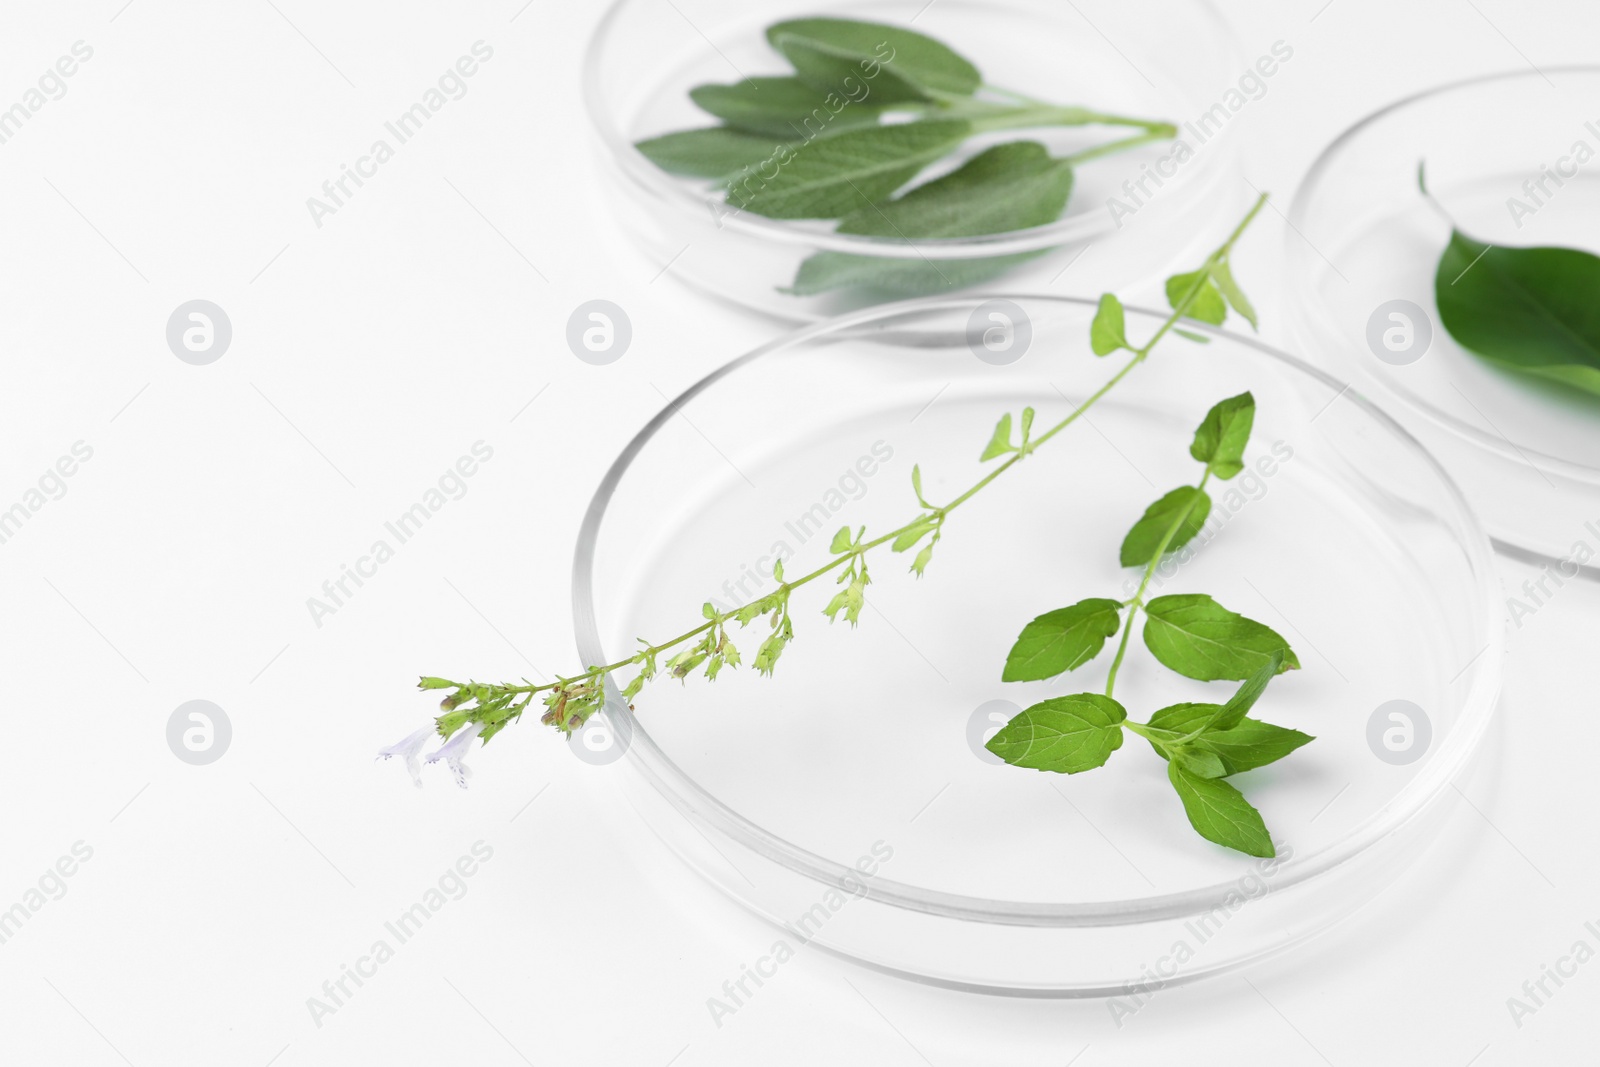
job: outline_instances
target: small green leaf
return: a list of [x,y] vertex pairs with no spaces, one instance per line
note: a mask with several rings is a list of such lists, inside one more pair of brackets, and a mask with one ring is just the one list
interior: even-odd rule
[[931,506],[925,499],[923,493],[922,482],[919,465],[914,465],[911,475],[912,484],[916,498],[923,506],[927,507]]
[[717,613],[713,604],[708,601],[703,604],[702,609],[702,614],[705,619],[709,620],[713,620],[717,617]]
[[925,165],[948,154],[972,133],[971,124],[961,119],[930,119],[907,123],[852,129],[790,147],[780,147],[770,166],[758,166],[735,175],[726,182],[729,203],[765,216],[779,219],[840,218],[883,199],[914,177]]
[[638,142],[635,147],[656,165],[669,173],[681,176],[716,179],[730,179],[759,164],[777,160],[782,153],[792,151],[784,143],[770,136],[717,127],[676,132]]
[[854,87],[843,79],[854,77],[856,93],[864,86],[867,100],[882,103],[931,99],[934,94],[972,95],[983,81],[975,65],[939,41],[901,26],[832,18],[802,18],[775,23],[766,30],[768,41],[794,64],[801,77],[823,89],[848,92]]
[[1165,287],[1170,306],[1176,311],[1183,306],[1185,299],[1189,300],[1185,315],[1196,320],[1214,325],[1220,325],[1226,318],[1227,308],[1223,297],[1214,283],[1208,269],[1174,275],[1166,280]]
[[1119,631],[1122,605],[1113,599],[1089,598],[1070,606],[1040,615],[1025,626],[1008,654],[1001,680],[1007,682],[1045,679],[1075,669],[1098,655],[1107,640]]
[[842,526],[835,534],[830,545],[830,552],[836,555],[850,550],[852,546],[851,532],[849,526]]
[[1211,408],[1196,431],[1190,451],[1194,459],[1207,464],[1213,474],[1223,480],[1231,479],[1243,469],[1242,457],[1252,430],[1255,411],[1255,402],[1251,393],[1246,393],[1221,401]]
[[1212,267],[1212,279],[1227,302],[1235,311],[1248,321],[1253,329],[1258,329],[1258,321],[1256,312],[1231,273],[1231,267],[1226,259]]
[[1030,441],[1031,429],[1036,413],[1034,408],[1027,406],[1022,410],[1020,423],[1021,441],[1024,446]]
[[1192,342],[1203,344],[1207,344],[1211,343],[1211,338],[1207,336],[1188,330],[1182,328],[1174,327],[1173,332],[1178,335]]
[[1176,523],[1177,529],[1165,546],[1164,552],[1175,551],[1189,542],[1202,528],[1210,512],[1211,502],[1208,494],[1194,486],[1184,486],[1173,490],[1149,506],[1125,537],[1120,550],[1121,566],[1147,565]]
[[1048,699],[1026,709],[1013,718],[984,746],[1010,764],[1027,768],[1071,774],[1102,766],[1113,752],[1122,744],[1122,723],[1127,716],[1119,702],[1100,694],[1087,693]]
[[1145,606],[1147,621],[1143,631],[1145,643],[1160,662],[1181,675],[1199,680],[1245,680],[1272,660],[1273,654],[1282,652],[1282,670],[1296,669],[1301,665],[1285,639],[1266,626],[1232,612],[1206,594],[1181,594],[1156,597]]
[[1018,450],[1011,443],[1012,419],[1010,414],[1006,413],[998,421],[990,441],[980,457],[980,461],[986,461],[1004,454]]
[[[1030,140],[995,145],[979,153],[951,173],[913,188],[896,199],[860,207],[841,221],[837,231],[898,241],[963,237],[1004,232],[1048,224],[1059,219],[1073,187],[1073,173],[1069,165],[1051,157],[1044,145]],[[930,259],[918,254],[899,258],[821,251],[805,259],[789,292],[809,296],[836,288],[857,287],[908,296],[951,291],[984,281],[1049,250],[965,259]]]
[[1128,346],[1125,331],[1125,312],[1120,300],[1110,292],[1101,296],[1090,330],[1091,350],[1099,357]]
[[936,528],[936,524],[931,516],[925,516],[897,535],[891,546],[892,552],[905,552],[930,532]]
[[700,108],[736,129],[788,142],[802,140],[858,126],[878,123],[881,108],[865,101],[858,102],[838,93],[821,90],[797,77],[752,77],[731,85],[711,84],[690,89],[689,96]]
[[[1600,257],[1576,249],[1556,247],[1510,248],[1486,245],[1455,231],[1439,262],[1435,280],[1436,301],[1442,324],[1458,344],[1495,365],[1600,394],[1600,280]],[[1415,329],[1416,324],[1396,324],[1396,329]]]
[[1284,670],[1286,655],[1291,655],[1286,647],[1272,652],[1265,662],[1250,675],[1222,707],[1208,725],[1210,729],[1221,730],[1230,729],[1242,721],[1264,692],[1272,679]]
[[1185,770],[1175,761],[1168,764],[1168,776],[1182,803],[1191,825],[1202,837],[1221,845],[1256,857],[1273,857],[1275,850],[1261,816],[1235,788],[1219,778],[1201,778]]

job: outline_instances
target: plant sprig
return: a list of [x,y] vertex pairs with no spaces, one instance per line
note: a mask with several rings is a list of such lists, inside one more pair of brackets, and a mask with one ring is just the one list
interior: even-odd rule
[[[1197,485],[1176,489],[1151,505],[1123,539],[1122,563],[1144,567],[1143,580],[1130,600],[1092,599],[1038,617],[1023,630],[1005,664],[1003,681],[1039,680],[1075,669],[1097,656],[1110,638],[1122,632],[1104,692],[1052,698],[1023,711],[990,742],[991,749],[1013,764],[1072,773],[1102,765],[1128,729],[1144,737],[1170,763],[1169,774],[1197,831],[1212,840],[1245,851],[1271,849],[1258,815],[1223,778],[1283,756],[1311,738],[1244,717],[1273,673],[1299,666],[1286,642],[1267,627],[1232,613],[1203,594],[1143,598],[1160,559],[1186,545],[1198,532],[1211,505],[1205,491],[1210,478],[1228,479],[1240,472],[1253,421],[1254,402],[1249,393],[1215,404],[1196,432],[1190,452],[1205,467]],[[641,646],[627,657],[548,682],[482,683],[423,676],[421,689],[446,691],[434,732],[448,740],[466,728],[486,742],[539,700],[542,722],[570,735],[605,705],[607,679],[633,668],[619,696],[629,703],[662,674],[683,680],[696,673],[710,680],[745,663],[734,636],[755,625],[762,635],[749,665],[770,676],[796,632],[790,606],[795,592],[832,573],[841,587],[821,610],[832,621],[858,622],[870,583],[869,556],[886,544],[894,554],[918,549],[909,569],[921,578],[952,514],[1077,421],[1146,359],[1186,319],[1220,324],[1231,306],[1254,325],[1254,313],[1231,277],[1231,250],[1267,201],[1263,194],[1222,244],[1196,270],[1175,276],[1166,283],[1171,313],[1142,344],[1127,338],[1124,308],[1113,294],[1102,295],[1090,328],[1091,349],[1100,356],[1127,351],[1123,365],[1074,410],[1038,434],[1033,408],[1001,415],[979,459],[991,469],[943,505],[926,498],[920,466],[913,466],[910,482],[920,510],[904,524],[871,538],[864,527],[838,529],[825,562],[794,578],[787,577],[781,560],[773,568],[776,589],[739,608],[719,612],[709,601],[701,607],[701,622],[671,639]],[[1145,724],[1130,722],[1112,694],[1139,611],[1145,614],[1144,642],[1159,662],[1190,678],[1245,680],[1225,705],[1181,704],[1160,710]]]
[[[767,41],[794,69],[789,75],[749,77],[730,85],[700,85],[689,92],[691,100],[723,125],[667,133],[635,144],[643,155],[669,174],[716,181],[729,213],[747,211],[775,219],[838,219],[837,232],[900,241],[970,237],[1043,226],[1059,219],[1071,194],[1078,165],[1178,135],[1171,123],[1043,102],[985,84],[975,64],[939,41],[903,27],[844,19],[804,18],[779,22],[766,30]],[[1047,250],[967,259],[901,258],[823,251],[805,259],[787,293],[813,295],[850,286],[906,296],[973,285]],[[991,145],[941,176],[894,196],[931,165],[954,155],[971,138],[1002,131],[1093,125],[1139,131],[1057,157],[1038,141],[1023,140]]]

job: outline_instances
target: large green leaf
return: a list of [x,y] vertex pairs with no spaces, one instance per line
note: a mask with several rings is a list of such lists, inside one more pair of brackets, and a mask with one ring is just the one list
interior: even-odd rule
[[1119,632],[1121,603],[1104,598],[1090,598],[1070,606],[1040,615],[1025,626],[1007,657],[1001,680],[1007,682],[1045,679],[1075,669],[1090,660],[1101,651],[1107,639]]
[[971,134],[970,123],[957,119],[938,119],[901,124],[853,129],[795,145],[771,167],[761,166],[728,182],[728,200],[736,206],[773,218],[840,218],[884,198],[914,177],[926,164],[949,153]]
[[1113,699],[1097,693],[1084,693],[1045,700],[1026,709],[1013,718],[986,744],[986,748],[1012,765],[1060,773],[1076,773],[1101,766],[1122,743],[1122,724],[1126,717],[1123,707]]
[[1575,249],[1556,247],[1512,248],[1488,246],[1455,230],[1438,264],[1435,281],[1436,301],[1443,325],[1460,345],[1498,365],[1600,394],[1600,257]]
[[1265,625],[1232,612],[1206,594],[1181,594],[1156,597],[1145,606],[1147,621],[1143,632],[1145,643],[1161,663],[1184,676],[1201,680],[1246,680],[1272,661],[1274,653],[1282,653],[1280,672],[1301,666],[1285,639]]
[[981,75],[973,64],[939,41],[900,26],[831,18],[803,18],[776,23],[767,29],[768,41],[794,64],[800,77],[824,90],[859,94],[858,85],[866,87],[868,101],[880,104],[932,99],[939,94],[970,96],[981,85]]
[[752,77],[731,85],[715,84],[702,85],[691,90],[689,96],[703,110],[737,129],[787,141],[797,141],[854,127],[877,124],[881,109],[865,102],[858,103],[838,94],[831,94],[793,76]]
[[[1042,143],[1019,141],[988,147],[951,173],[917,187],[894,200],[863,206],[840,221],[839,232],[911,241],[1001,233],[1048,224],[1060,218],[1074,183],[1070,166],[1051,157]],[[1036,252],[970,259],[891,258],[832,252],[815,253],[802,264],[790,292],[807,296],[846,286],[879,289],[909,296],[961,288],[995,276],[1043,252]]]
[[1183,769],[1178,762],[1169,762],[1168,767],[1169,778],[1182,803],[1191,825],[1202,837],[1229,848],[1257,857],[1273,857],[1275,850],[1260,814],[1235,788],[1219,778],[1202,778]]

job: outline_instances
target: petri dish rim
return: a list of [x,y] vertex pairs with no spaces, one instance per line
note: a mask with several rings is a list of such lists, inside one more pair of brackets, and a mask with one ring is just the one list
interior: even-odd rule
[[[867,899],[930,916],[998,925],[1059,928],[1117,926],[1184,918],[1219,908],[1237,888],[1237,878],[1178,892],[1125,899],[1061,903],[998,900],[926,888],[878,876],[860,890],[854,869],[784,840],[724,804],[687,774],[654,742],[608,676],[605,715],[631,741],[625,758],[685,817],[706,825],[752,852],[825,887],[846,888]],[[1422,459],[1440,481],[1467,536],[1463,544],[1473,574],[1485,646],[1469,667],[1480,665],[1463,700],[1460,724],[1437,756],[1386,805],[1333,844],[1303,857],[1297,854],[1279,865],[1274,880],[1276,896],[1358,857],[1430,808],[1473,755],[1491,720],[1500,693],[1504,637],[1492,543],[1458,486],[1432,454],[1403,426],[1344,381],[1272,346],[1219,328],[1196,323],[1186,327],[1246,347],[1294,374],[1302,374],[1355,405]],[[845,334],[878,321],[974,306],[986,298],[1050,304],[1092,312],[1098,301],[1075,297],[985,293],[982,297],[938,297],[891,303],[818,323],[761,346],[709,373],[669,402],[627,444],[602,479],[584,515],[575,552],[572,584],[575,634],[580,658],[589,663],[609,662],[599,635],[593,593],[595,553],[608,505],[636,457],[681,408],[714,385],[757,360],[830,334]],[[1167,314],[1129,304],[1126,316],[1160,322]]]
[[[1114,232],[1114,225],[1101,212],[1065,217],[1051,224],[1000,233],[961,238],[907,239],[841,234],[827,230],[807,228],[739,211],[720,218],[719,227],[778,244],[888,258],[904,258],[907,246],[932,259],[942,260],[1040,251]],[[708,211],[705,198],[684,181],[663,172],[648,161],[624,134],[606,101],[601,70],[614,35],[643,0],[615,0],[600,19],[583,55],[581,81],[582,102],[610,162],[634,189],[655,202],[700,214]],[[1226,20],[1211,0],[1189,0],[1189,4],[1213,33],[1208,47],[1217,54],[1222,68],[1238,67],[1240,52]],[[1210,163],[1204,173],[1196,173],[1188,180],[1197,186],[1214,180],[1217,162]]]
[[[1325,310],[1316,298],[1313,280],[1316,254],[1298,234],[1304,232],[1318,192],[1343,151],[1350,147],[1360,136],[1387,119],[1416,105],[1464,90],[1504,81],[1528,81],[1552,74],[1585,74],[1600,77],[1600,64],[1565,64],[1545,67],[1540,71],[1508,70],[1459,79],[1413,93],[1373,111],[1340,133],[1316,158],[1294,196],[1289,212],[1290,232],[1285,241],[1291,281],[1290,297],[1324,326],[1328,325]],[[1534,448],[1513,444],[1437,408],[1386,376],[1374,375],[1387,393],[1442,428],[1473,445],[1513,462],[1537,458],[1549,471],[1582,482],[1600,485],[1600,466],[1590,466]]]

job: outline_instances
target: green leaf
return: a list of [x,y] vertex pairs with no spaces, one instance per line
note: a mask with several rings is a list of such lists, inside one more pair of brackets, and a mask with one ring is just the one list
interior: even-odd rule
[[1231,267],[1226,259],[1213,266],[1211,273],[1213,281],[1229,305],[1239,314],[1248,321],[1253,329],[1258,329],[1258,321],[1256,312],[1231,273]]
[[1209,514],[1211,503],[1208,494],[1194,486],[1184,486],[1173,490],[1148,507],[1126,536],[1120,550],[1121,566],[1147,565],[1176,523],[1178,528],[1164,548],[1166,552],[1175,551],[1190,541],[1201,529]]
[[[903,241],[963,237],[1012,231],[1049,224],[1060,217],[1074,184],[1071,166],[1052,158],[1043,145],[1029,140],[999,144],[979,153],[951,173],[911,189],[899,198],[858,208],[839,223],[838,232]],[[871,256],[837,252],[818,252],[804,260],[789,292],[806,296],[844,287],[869,288],[902,295],[915,295],[952,290],[976,284],[1048,251],[1040,251],[970,259],[932,259],[917,255],[903,258]]]
[[1222,295],[1216,287],[1208,270],[1204,269],[1175,275],[1166,280],[1165,289],[1170,305],[1176,312],[1193,291],[1192,299],[1184,313],[1187,317],[1214,325],[1219,325],[1225,320],[1227,309]]
[[1089,598],[1070,606],[1040,615],[1025,626],[1008,655],[1003,669],[1002,682],[1040,680],[1076,669],[1099,654],[1107,640],[1118,632],[1122,605],[1113,599]]
[[1091,327],[1090,336],[1091,350],[1098,356],[1103,356],[1127,346],[1124,309],[1119,299],[1111,293],[1106,293],[1101,296]]
[[1211,472],[1220,479],[1231,479],[1243,469],[1242,457],[1252,430],[1256,404],[1251,393],[1246,393],[1221,401],[1210,409],[1196,432],[1190,451],[1193,458],[1208,465]]
[[835,533],[830,546],[830,553],[839,554],[848,551],[852,546],[852,538],[849,526],[843,526]]
[[1016,451],[1016,447],[1011,444],[1012,420],[1010,413],[1006,413],[998,421],[990,441],[980,457],[980,461],[986,461],[1004,454]]
[[820,89],[796,77],[750,77],[732,85],[713,84],[698,86],[690,91],[689,96],[700,108],[736,129],[785,141],[798,141],[854,127],[877,124],[881,108]]
[[1119,702],[1100,694],[1086,693],[1049,699],[1029,707],[1014,717],[984,746],[1009,764],[1033,769],[1072,774],[1102,766],[1123,741],[1121,725],[1127,716]]
[[1264,663],[1249,676],[1209,723],[1210,728],[1218,730],[1230,729],[1242,720],[1264,692],[1272,678],[1283,671],[1287,648],[1273,652]]
[[1174,327],[1172,332],[1192,342],[1203,344],[1210,344],[1211,338],[1205,335],[1181,328]]
[[757,165],[771,160],[775,164],[782,153],[794,151],[783,142],[772,137],[719,127],[676,132],[638,142],[635,147],[660,168],[672,174],[697,178],[730,179]]
[[1215,754],[1198,745],[1191,744],[1179,746],[1174,750],[1172,757],[1185,772],[1196,777],[1206,779],[1223,778],[1228,772],[1223,760]]
[[1182,803],[1191,825],[1202,837],[1221,845],[1256,857],[1273,857],[1275,850],[1261,817],[1237,789],[1219,778],[1201,778],[1181,768],[1177,762],[1168,764],[1168,776]]
[[891,550],[895,552],[904,552],[914,545],[935,528],[936,524],[932,517],[925,516],[898,534],[891,545]]
[[867,89],[867,99],[881,104],[913,100],[930,100],[934,94],[972,95],[983,81],[977,67],[941,42],[903,27],[851,20],[824,18],[803,18],[776,23],[766,30],[768,41],[794,64],[800,77],[823,89],[849,93],[853,86],[843,80],[851,76]]
[[920,465],[914,465],[911,476],[914,493],[919,503],[926,507],[932,507],[928,503],[924,496],[920,471]]
[[[1214,754],[1222,761],[1226,775],[1241,773],[1277,761],[1315,738],[1299,731],[1244,717],[1226,729],[1210,729],[1184,744],[1189,748]],[[1157,711],[1146,725],[1135,729],[1151,742],[1153,749],[1164,758],[1168,758],[1167,749],[1175,746],[1216,718],[1224,706],[1213,704],[1179,704]]]
[[1575,249],[1555,247],[1508,248],[1485,245],[1455,230],[1439,262],[1435,280],[1436,301],[1443,326],[1460,345],[1502,368],[1552,380],[1596,394],[1600,389],[1600,257]]
[[1181,594],[1156,597],[1145,606],[1147,620],[1144,630],[1145,643],[1160,662],[1181,675],[1204,681],[1246,679],[1271,661],[1274,653],[1282,652],[1281,672],[1301,666],[1285,639],[1266,626],[1232,612],[1206,594]]
[[840,218],[885,198],[916,175],[926,164],[951,152],[973,132],[969,122],[958,119],[933,119],[900,124],[852,129],[801,144],[781,147],[771,166],[758,167],[735,176],[727,182],[729,203],[762,215],[779,219]]

